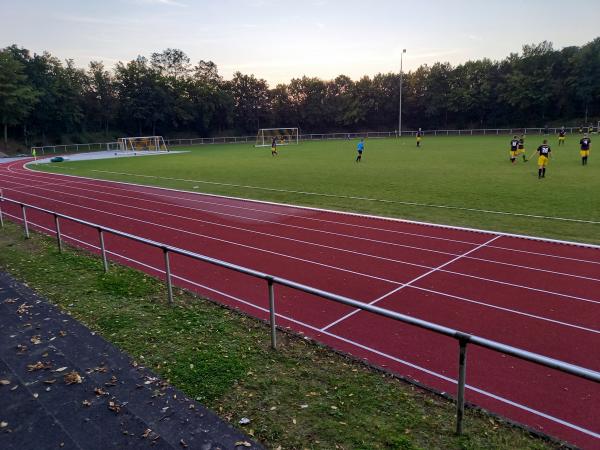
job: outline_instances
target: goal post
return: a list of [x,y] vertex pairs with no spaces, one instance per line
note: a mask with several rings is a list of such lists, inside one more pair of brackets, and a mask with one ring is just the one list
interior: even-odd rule
[[278,146],[283,145],[295,145],[299,144],[299,128],[262,128],[258,130],[256,138],[255,147],[266,147],[271,146],[273,139],[275,139]]
[[156,152],[163,151],[169,151],[169,150],[162,136],[143,136],[141,137],[127,137],[118,139],[119,147],[120,151],[152,151]]

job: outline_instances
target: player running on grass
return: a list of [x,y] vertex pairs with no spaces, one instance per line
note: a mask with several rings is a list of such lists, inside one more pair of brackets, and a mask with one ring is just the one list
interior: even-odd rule
[[580,155],[582,159],[582,165],[587,165],[587,161],[590,153],[591,141],[591,140],[586,133],[583,138],[580,141]]
[[519,141],[516,135],[515,135],[511,141],[510,144],[510,160],[513,165],[515,163],[518,152]]
[[423,133],[420,127],[416,134],[416,146],[419,147],[420,147],[421,142],[423,134]]
[[546,168],[550,157],[551,149],[546,139],[544,139],[543,144],[538,147],[537,152],[539,154],[538,161],[538,179],[545,178]]
[[523,162],[527,162],[528,160],[525,153],[525,145],[524,143],[525,139],[525,135],[522,134],[519,139],[518,150],[517,155],[521,154],[522,156]]
[[365,139],[361,138],[357,145],[357,156],[355,162],[361,162],[362,156],[362,154],[364,150],[364,140]]
[[277,150],[277,136],[273,137],[271,145],[271,150],[272,156],[276,156],[278,155]]
[[559,132],[558,139],[558,144],[559,146],[564,145],[566,134],[565,128],[563,126]]

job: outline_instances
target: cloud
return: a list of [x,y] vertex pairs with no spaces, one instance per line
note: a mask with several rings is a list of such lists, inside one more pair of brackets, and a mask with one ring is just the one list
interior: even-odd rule
[[119,26],[132,25],[141,23],[141,20],[132,17],[126,18],[121,17],[117,18],[103,18],[92,16],[79,15],[61,14],[56,14],[54,17],[59,20],[63,21],[79,23],[92,24],[104,25]]
[[160,5],[167,6],[186,7],[189,6],[185,3],[181,2],[177,0],[136,0],[136,3],[141,4]]

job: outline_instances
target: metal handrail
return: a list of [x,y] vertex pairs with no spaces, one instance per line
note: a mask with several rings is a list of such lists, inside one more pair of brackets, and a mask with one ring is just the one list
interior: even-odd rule
[[173,304],[172,279],[169,258],[170,253],[178,254],[267,281],[268,286],[269,308],[269,319],[271,331],[271,348],[277,348],[274,284],[284,286],[414,326],[456,339],[459,344],[459,376],[457,390],[457,416],[456,433],[461,435],[464,410],[464,393],[466,381],[466,352],[468,343],[511,356],[595,382],[600,384],[600,372],[491,340],[389,310],[353,299],[279,277],[156,241],[59,213],[43,208],[4,197],[0,189],[0,227],[3,227],[2,201],[12,203],[21,208],[25,237],[29,238],[29,224],[26,212],[27,208],[45,213],[54,217],[59,252],[63,249],[59,218],[97,229],[99,235],[100,247],[105,273],[109,270],[106,247],[104,240],[104,233],[109,233],[164,250],[165,270],[169,304]]

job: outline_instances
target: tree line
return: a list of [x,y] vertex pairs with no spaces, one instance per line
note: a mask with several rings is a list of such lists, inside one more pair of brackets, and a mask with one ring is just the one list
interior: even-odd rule
[[[263,79],[236,71],[231,80],[224,80],[214,62],[202,60],[194,65],[182,50],[169,49],[116,65],[111,71],[101,62],[91,62],[86,69],[75,67],[73,60],[62,61],[48,53],[32,54],[29,50],[13,45],[0,50],[0,117],[5,145],[9,137],[28,146],[82,140],[92,135],[108,139],[124,135],[202,136],[252,134],[262,127],[298,127],[304,132],[337,132],[361,130],[395,130],[398,122],[399,73],[380,73],[372,77],[365,76],[355,81],[344,75],[328,80],[305,76],[272,87]],[[448,63],[424,65],[403,75],[403,128],[462,128],[538,126],[558,122],[576,125],[600,117],[600,37],[582,46],[572,46],[557,50],[548,42],[523,46],[521,53],[512,53],[501,61],[481,59],[454,66]]]

